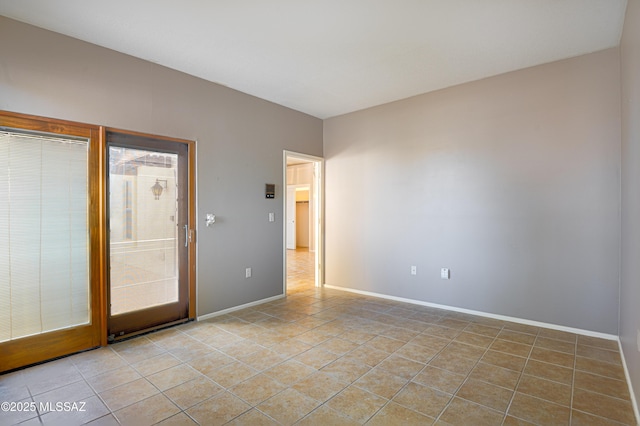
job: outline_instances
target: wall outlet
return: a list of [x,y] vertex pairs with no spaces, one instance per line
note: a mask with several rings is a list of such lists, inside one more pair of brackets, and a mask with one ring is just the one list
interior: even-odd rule
[[275,214],[272,212],[271,211],[268,215],[268,218],[269,222],[274,222],[275,220]]
[[245,278],[250,278],[252,275],[252,269],[250,268],[246,268],[245,271]]
[[450,279],[450,270],[447,268],[441,268],[441,279]]
[[417,275],[417,266],[411,266],[410,272],[411,270],[411,275]]
[[637,332],[637,344],[638,350],[640,353],[640,329],[638,329]]

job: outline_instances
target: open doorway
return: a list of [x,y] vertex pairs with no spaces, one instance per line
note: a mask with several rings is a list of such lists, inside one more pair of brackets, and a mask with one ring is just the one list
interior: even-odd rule
[[284,227],[284,248],[285,270],[284,291],[288,294],[309,290],[322,285],[323,281],[322,267],[323,263],[322,229],[323,223],[322,213],[323,209],[323,158],[285,151],[284,156],[284,210],[285,214]]

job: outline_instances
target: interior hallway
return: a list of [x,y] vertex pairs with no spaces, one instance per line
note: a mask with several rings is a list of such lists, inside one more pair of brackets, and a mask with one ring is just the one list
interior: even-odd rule
[[308,252],[298,250],[287,260],[292,263],[288,297],[203,321],[182,325],[13,373],[0,376],[0,400],[26,403],[57,402],[86,402],[83,412],[46,411],[0,412],[0,424],[35,424],[151,425],[225,424],[376,425],[463,425],[636,424],[616,342],[327,289],[316,289],[306,266],[312,259]]

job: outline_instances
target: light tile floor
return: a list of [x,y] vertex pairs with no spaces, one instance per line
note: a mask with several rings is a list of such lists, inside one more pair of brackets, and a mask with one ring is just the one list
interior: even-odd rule
[[[27,369],[0,376],[0,401],[13,401],[26,410],[21,412],[0,412],[0,425],[25,424],[152,425],[226,424],[237,425],[289,424],[310,425],[449,425],[565,425],[605,425],[636,424],[616,342],[326,289],[318,290],[309,285],[294,285],[290,280],[288,297],[202,322],[186,324]],[[78,403],[84,411],[47,410],[46,403]]]

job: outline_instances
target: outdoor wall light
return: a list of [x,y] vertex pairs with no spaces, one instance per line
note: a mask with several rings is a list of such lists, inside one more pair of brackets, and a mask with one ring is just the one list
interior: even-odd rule
[[[156,179],[156,180],[155,184],[151,187],[151,189],[155,198],[155,200],[159,200],[160,197],[163,191],[163,189],[166,189],[167,185],[167,180],[162,180]],[[164,182],[164,186],[160,184],[160,182]]]

